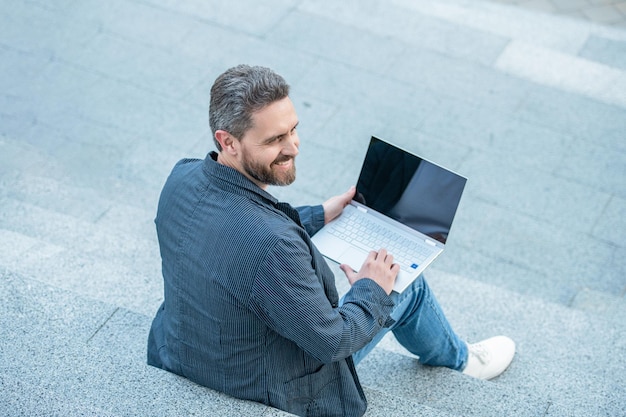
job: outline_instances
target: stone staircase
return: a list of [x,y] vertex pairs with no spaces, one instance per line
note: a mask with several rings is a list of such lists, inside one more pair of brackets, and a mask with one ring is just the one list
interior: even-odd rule
[[[145,363],[147,334],[153,313],[160,302],[162,291],[158,268],[158,246],[152,229],[138,225],[154,215],[137,207],[124,207],[124,214],[111,221],[104,218],[114,211],[115,202],[97,198],[85,201],[86,190],[61,184],[49,178],[17,175],[14,179],[21,187],[12,188],[4,184],[0,220],[0,240],[2,247],[0,258],[0,293],[5,301],[0,309],[3,342],[0,348],[4,360],[0,382],[4,393],[0,408],[1,415],[96,415],[111,416],[134,415],[187,415],[278,416],[289,414],[259,404],[238,400],[199,386],[175,375],[149,366]],[[65,207],[91,205],[100,205],[102,212],[95,221],[81,219],[85,212],[75,215],[67,214]],[[446,415],[410,400],[393,407],[403,415],[418,410],[426,415]],[[373,410],[382,409],[397,398],[383,390],[369,389]],[[65,200],[56,207],[47,203],[41,192],[64,196]]]
[[[626,89],[625,32],[483,2],[462,0],[433,2],[414,0],[325,2],[249,3],[239,29],[232,4],[214,10],[199,2],[112,1],[107,3],[64,1],[51,4],[40,1],[17,2],[0,14],[0,188],[0,416],[136,416],[287,416],[283,411],[223,395],[145,364],[145,347],[150,321],[162,298],[159,255],[153,221],[159,190],[175,160],[189,156],[203,157],[208,148],[202,90],[228,64],[254,59],[279,68],[293,84],[304,136],[300,166],[306,174],[293,187],[275,190],[278,197],[297,203],[314,203],[351,185],[365,136],[382,131],[395,140],[417,132],[420,150],[469,176],[471,182],[450,248],[425,275],[454,327],[469,342],[504,333],[517,341],[518,352],[509,371],[491,382],[479,381],[446,369],[423,367],[389,336],[358,366],[370,405],[366,416],[621,416],[626,408],[626,319],[624,250]],[[200,50],[202,36],[232,41],[232,52]],[[483,230],[505,230],[493,247],[484,246],[491,234]],[[524,170],[507,177],[507,166],[520,157]],[[410,107],[414,93],[432,93],[415,107]],[[334,264],[339,289],[347,290],[342,274]],[[584,173],[559,162],[572,157]],[[347,139],[329,144],[329,130]],[[515,143],[502,145],[501,136],[514,136]],[[372,44],[372,55],[354,45]],[[339,167],[327,180],[329,166]],[[48,38],[49,27],[61,28]]]
[[[0,217],[1,313],[3,373],[0,379],[5,395],[0,407],[3,415],[201,415],[276,416],[286,414],[258,404],[237,400],[199,386],[145,364],[145,341],[153,312],[159,304],[161,295],[158,248],[149,209],[99,197],[93,190],[78,188],[47,178],[20,173],[3,182]],[[518,342],[518,353],[510,369],[493,382],[478,381],[449,370],[421,366],[389,336],[358,367],[371,404],[367,416],[446,415],[480,416],[617,415],[623,410],[625,378],[623,361],[626,338],[625,306],[622,298],[587,292],[570,308],[434,269],[427,276],[454,327],[470,341],[496,334],[508,334]],[[338,285],[346,287],[335,265]],[[601,296],[604,301],[600,306],[591,301]],[[4,137],[4,146],[11,143]]]

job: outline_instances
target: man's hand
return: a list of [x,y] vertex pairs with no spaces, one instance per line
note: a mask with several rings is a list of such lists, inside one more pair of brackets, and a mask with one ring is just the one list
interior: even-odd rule
[[354,196],[356,191],[356,187],[352,186],[348,191],[342,194],[332,197],[322,204],[324,209],[324,218],[325,224],[329,223],[332,220],[340,215],[343,210],[350,202]]
[[391,294],[395,281],[400,269],[399,265],[393,262],[393,256],[387,253],[386,249],[381,249],[377,252],[373,251],[369,253],[360,270],[356,274],[349,265],[343,264],[340,267],[348,279],[351,286],[360,279],[365,278],[370,278],[380,285],[387,294]]

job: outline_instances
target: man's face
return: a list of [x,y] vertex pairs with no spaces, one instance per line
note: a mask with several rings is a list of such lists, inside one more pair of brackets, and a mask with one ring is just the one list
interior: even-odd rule
[[290,185],[296,178],[295,158],[298,153],[299,141],[296,129],[298,120],[295,109],[291,101],[288,97],[271,104],[252,115],[253,127],[249,129],[239,141],[240,149],[240,163],[245,175],[260,187],[264,189],[269,185]]

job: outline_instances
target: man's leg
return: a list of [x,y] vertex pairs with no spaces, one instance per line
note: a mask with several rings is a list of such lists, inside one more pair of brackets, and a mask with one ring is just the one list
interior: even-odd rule
[[468,356],[467,345],[453,331],[438,303],[425,280],[420,275],[402,294],[392,293],[395,305],[390,317],[396,321],[391,327],[382,329],[373,340],[352,356],[356,364],[365,357],[385,335],[388,331],[392,331],[399,343],[412,353],[418,356],[421,363],[433,366],[442,366],[461,371],[465,366]]

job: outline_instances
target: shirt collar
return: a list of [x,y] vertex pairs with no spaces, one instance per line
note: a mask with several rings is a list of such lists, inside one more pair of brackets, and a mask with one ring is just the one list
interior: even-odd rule
[[267,200],[271,205],[276,205],[280,202],[269,193],[259,187],[240,172],[235,169],[217,162],[218,153],[214,151],[210,151],[207,155],[204,161],[203,170],[207,176],[217,179],[223,182],[224,187],[231,192],[237,193],[258,199]]

